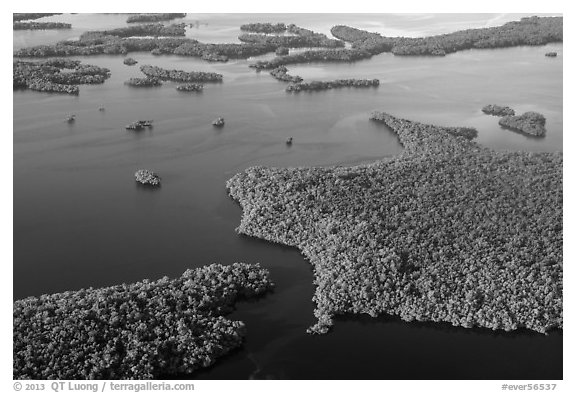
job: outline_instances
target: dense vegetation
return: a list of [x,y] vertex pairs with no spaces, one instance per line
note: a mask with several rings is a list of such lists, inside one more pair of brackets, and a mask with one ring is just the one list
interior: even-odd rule
[[483,107],[482,110],[484,113],[495,116],[511,116],[515,115],[515,111],[511,108],[507,106],[502,106],[490,104]]
[[61,41],[55,44],[49,45],[40,45],[17,50],[14,54],[15,57],[44,57],[67,56],[80,56],[106,54],[120,54],[124,55],[130,52],[144,51],[149,52],[159,48],[167,53],[172,52],[175,48],[190,40],[183,38],[122,38],[115,36],[103,35],[94,33],[83,37],[76,41]]
[[39,30],[60,29],[70,29],[72,25],[68,23],[52,22],[13,22],[13,30]]
[[126,85],[134,87],[152,87],[161,86],[162,84],[161,80],[159,78],[151,77],[147,77],[141,78],[137,77],[133,77],[128,80],[129,81],[124,82],[125,84]]
[[317,81],[303,82],[291,83],[285,90],[289,92],[312,91],[317,91],[324,90],[347,87],[363,88],[366,87],[375,87],[379,86],[379,79],[338,79],[331,81]]
[[219,128],[224,126],[225,125],[225,121],[223,117],[217,117],[212,123],[213,126]]
[[250,67],[258,69],[272,69],[284,65],[291,64],[315,62],[350,62],[362,59],[368,58],[372,55],[368,52],[360,50],[339,48],[340,49],[311,50],[285,56],[276,57],[271,60],[257,61],[256,63],[250,64]]
[[563,17],[535,17],[523,18],[519,21],[509,22],[501,26],[495,27],[463,30],[452,33],[422,38],[392,37],[387,37],[346,26],[336,26],[331,29],[332,34],[339,39],[352,43],[353,48],[365,50],[373,54],[385,52],[391,52],[397,55],[437,55],[441,56],[458,51],[473,48],[497,48],[524,45],[542,45],[552,42],[563,42]]
[[223,77],[221,74],[210,72],[206,72],[192,71],[190,72],[178,70],[168,70],[156,66],[146,65],[142,65],[139,70],[148,77],[153,78],[157,78],[161,80],[165,80],[185,82],[221,82]]
[[136,25],[108,30],[96,31],[89,31],[82,34],[79,40],[88,42],[91,40],[102,40],[109,36],[119,37],[123,38],[128,37],[145,37],[149,36],[153,37],[164,36],[185,36],[185,24],[174,24],[166,26],[160,23],[155,24],[150,24]]
[[[331,47],[344,46],[342,41],[330,39],[323,34],[317,33],[291,25],[295,35],[282,37],[253,34],[245,35],[247,43],[211,44],[203,43],[193,39],[181,38],[185,33],[185,24],[175,24],[168,26],[160,24],[146,24],[101,31],[90,31],[82,34],[78,41],[62,41],[52,45],[41,45],[19,49],[13,55],[17,57],[38,57],[71,56],[105,54],[125,54],[137,51],[147,51],[156,55],[169,54],[198,57],[208,61],[226,61],[230,58],[238,58],[243,59],[272,52],[283,46],[326,46]],[[146,37],[137,39],[131,37]],[[168,38],[174,36],[179,38]]]
[[345,42],[337,40],[327,38],[326,36],[322,37],[310,37],[294,35],[279,36],[275,36],[259,34],[241,34],[238,38],[241,42],[255,44],[271,45],[277,48],[280,47],[296,48],[307,47],[343,47]]
[[[160,178],[155,172],[145,169],[141,169],[136,171],[134,176],[136,181],[141,184],[145,185],[154,186],[160,186]],[[140,129],[144,127],[140,122],[132,123],[136,129]]]
[[314,298],[318,323],[308,331],[322,334],[330,328],[336,315],[365,313],[370,315],[395,314],[407,321],[445,321],[457,326],[511,330],[525,327],[542,333],[563,326],[562,153],[495,152],[470,140],[475,134],[471,129],[440,127],[399,119],[384,113],[374,113],[372,119],[385,125],[397,134],[405,149],[401,155],[371,164],[352,167],[312,168],[276,168],[254,167],[234,176],[227,184],[230,195],[242,205],[243,213],[239,233],[299,248],[313,266],[316,288]]
[[508,115],[499,120],[499,124],[504,127],[507,128],[539,137],[544,136],[546,132],[545,125],[546,120],[544,116],[536,112],[527,112],[521,115],[517,116]]
[[[135,172],[135,178],[137,182],[144,184],[156,185],[160,185],[160,177],[153,172],[149,170],[142,169]],[[150,128],[154,125],[152,120],[138,120],[129,124],[125,128],[129,130],[141,130],[147,127]]]
[[294,35],[278,35],[256,34],[243,34],[238,37],[241,42],[256,44],[271,45],[277,48],[280,47],[296,48],[303,47],[320,47],[335,48],[345,46],[343,41],[328,38],[325,34],[317,33],[310,30],[299,27],[292,24],[287,27],[287,31]]
[[240,30],[249,32],[270,34],[273,33],[282,33],[286,31],[286,25],[283,23],[271,24],[273,23],[250,23],[248,24],[244,24],[240,26]]
[[109,69],[96,66],[83,64],[78,60],[55,59],[37,62],[17,61],[13,63],[13,88],[27,88],[38,91],[72,94],[79,94],[78,84],[100,84],[110,77],[110,73]]
[[230,58],[239,58],[244,59],[249,57],[261,55],[275,50],[275,46],[270,44],[206,44],[191,40],[191,41],[184,43],[173,50],[172,53],[178,55],[200,57],[207,60],[218,61],[226,61]]
[[178,18],[184,18],[186,15],[186,13],[141,13],[139,14],[131,15],[127,18],[126,23],[144,22],[155,22],[171,20]]
[[61,15],[61,13],[13,13],[13,21],[16,22],[16,21],[29,20],[39,19],[44,17],[56,15]]
[[[20,49],[13,54],[17,57],[43,57],[106,54],[125,54],[136,51],[147,51],[157,55],[168,54],[199,57],[209,61],[226,61],[230,58],[246,58],[276,51],[281,48],[280,54],[286,54],[285,47],[316,46],[334,48],[321,50],[309,51],[291,55],[281,56],[269,61],[260,61],[250,66],[259,69],[272,69],[282,65],[312,62],[349,62],[368,58],[378,53],[389,52],[399,55],[443,55],[468,48],[490,48],[523,45],[536,45],[562,41],[562,17],[531,17],[497,27],[465,30],[453,33],[423,38],[387,37],[346,26],[336,26],[331,29],[332,33],[338,40],[331,39],[323,35],[291,24],[285,28],[291,35],[244,34],[239,37],[245,42],[241,44],[206,44],[193,39],[183,38],[157,38],[163,36],[182,36],[186,33],[184,24],[165,26],[159,24],[139,25],[116,29],[84,33],[78,41],[62,41],[52,45],[42,45]],[[340,48],[344,45],[342,41],[352,42],[352,49]],[[156,38],[135,39],[136,36],[145,37],[151,36]]]
[[299,76],[293,76],[288,74],[288,69],[284,66],[280,66],[270,71],[270,75],[271,75],[276,79],[284,82],[297,83],[302,82],[303,79]]
[[[205,44],[193,39],[183,38],[124,38],[112,35],[104,35],[100,32],[92,32],[83,34],[78,41],[62,41],[52,45],[41,45],[19,49],[13,55],[17,57],[43,57],[66,56],[79,56],[105,54],[127,54],[131,52],[145,51],[156,55],[169,54],[198,57],[211,61],[226,61],[230,58],[246,58],[263,54],[274,51],[276,47],[272,45],[254,44]],[[115,29],[110,31],[116,34],[124,34],[125,30]],[[135,29],[129,34],[138,33],[139,29]],[[159,35],[163,30],[158,30]]]
[[132,284],[125,284],[99,289],[86,289],[23,299],[13,303],[13,379],[150,379],[173,374],[189,374],[200,368],[209,366],[219,357],[241,345],[245,332],[244,323],[224,318],[237,300],[261,295],[272,287],[267,271],[255,265],[237,263],[227,266],[214,264],[187,271],[177,279],[162,278],[156,281],[145,280]]
[[199,92],[203,91],[203,86],[202,84],[192,83],[185,83],[187,84],[178,85],[175,90],[186,92]]
[[136,64],[138,63],[135,59],[128,57],[123,60],[123,64],[131,66]]
[[283,46],[279,47],[275,50],[275,54],[279,56],[284,56],[289,54],[289,48],[283,47],[281,47]]

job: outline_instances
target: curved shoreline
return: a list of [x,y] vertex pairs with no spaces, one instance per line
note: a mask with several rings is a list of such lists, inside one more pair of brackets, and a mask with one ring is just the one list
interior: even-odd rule
[[[352,62],[368,58],[384,52],[390,52],[396,55],[441,56],[467,49],[473,49],[511,47],[527,45],[543,45],[547,43],[563,41],[563,17],[539,17],[533,16],[492,28],[462,30],[451,33],[422,38],[388,37],[347,26],[335,26],[330,30],[336,39],[290,24],[285,28],[294,36],[279,36],[260,34],[244,34],[239,36],[248,43],[209,44],[183,37],[185,29],[182,23],[168,26],[158,25],[136,25],[123,28],[85,33],[78,42],[64,41],[51,45],[41,45],[23,48],[14,53],[14,57],[81,56],[97,54],[125,54],[137,51],[147,51],[156,54],[172,54],[197,57],[207,61],[226,61],[230,58],[244,59],[273,52],[283,47],[315,46],[332,48],[281,56],[268,61],[259,61],[249,66],[258,69],[273,69],[282,65],[315,62]],[[180,38],[150,38],[134,39],[134,35],[146,36],[153,35],[159,36],[170,35],[180,36]],[[352,48],[341,48],[343,42],[351,43]],[[266,25],[263,29],[275,29],[267,24],[254,25]]]
[[174,279],[164,278],[154,281],[149,280],[97,289],[86,289],[23,299],[14,302],[13,315],[14,364],[13,375],[15,379],[153,379],[159,375],[189,374],[200,368],[210,366],[220,357],[242,344],[246,329],[242,322],[227,319],[222,316],[228,314],[238,300],[260,296],[273,288],[268,271],[255,264],[235,263],[231,265],[212,264],[186,271],[181,277]]
[[445,321],[457,326],[512,330],[524,327],[542,333],[563,325],[562,310],[562,153],[496,152],[479,145],[457,131],[466,129],[433,126],[396,118],[383,113],[377,113],[371,118],[383,122],[397,134],[405,149],[401,156],[350,168],[272,168],[254,167],[236,175],[226,183],[230,196],[241,204],[243,213],[238,233],[299,248],[314,268],[316,290],[315,297],[317,322],[308,332],[325,333],[333,323],[334,315],[364,313],[374,316],[381,314],[399,315],[405,321]]

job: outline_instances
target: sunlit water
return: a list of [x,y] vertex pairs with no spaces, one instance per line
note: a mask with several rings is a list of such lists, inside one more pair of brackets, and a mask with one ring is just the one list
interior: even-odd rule
[[[478,142],[498,150],[562,151],[562,44],[544,46],[464,51],[444,57],[396,57],[386,53],[352,64],[306,64],[289,66],[290,73],[308,79],[380,78],[380,88],[336,90],[312,93],[286,94],[285,84],[274,79],[265,71],[258,73],[247,66],[257,59],[210,63],[193,58],[130,53],[140,63],[132,68],[122,64],[122,56],[96,56],[79,58],[84,62],[110,68],[113,76],[102,85],[82,86],[79,97],[14,90],[14,298],[92,286],[97,287],[149,278],[179,275],[186,269],[210,263],[259,262],[268,269],[277,285],[274,293],[257,302],[240,303],[231,317],[246,321],[249,333],[244,348],[199,374],[198,378],[373,378],[377,379],[454,378],[562,378],[562,332],[544,336],[526,332],[497,334],[487,330],[454,328],[441,324],[405,323],[394,319],[359,317],[338,320],[332,332],[324,336],[306,336],[305,329],[314,322],[312,270],[299,251],[236,235],[234,229],[240,222],[241,208],[226,195],[225,180],[252,165],[282,166],[347,165],[373,161],[403,151],[394,133],[367,120],[371,110],[382,110],[394,115],[433,124],[475,126],[479,131]],[[257,21],[288,22],[329,34],[330,27],[339,23],[391,35],[418,36],[448,32],[463,28],[491,26],[518,19],[519,15],[238,15],[189,14],[183,21],[194,26],[186,34],[203,42],[235,42],[240,24]],[[206,84],[202,94],[177,92],[174,83],[166,82],[162,87],[137,89],[122,84],[131,77],[142,76],[138,68],[142,63],[183,70],[215,71],[224,74],[224,83]],[[14,31],[14,48],[76,38],[84,31],[125,26],[126,15],[78,15],[53,16],[42,20],[71,22],[74,29],[55,31]],[[498,127],[498,118],[483,114],[480,109],[490,103],[509,105],[519,112],[534,110],[547,117],[545,138],[532,138]],[[141,167],[159,172],[163,186],[156,191],[136,186],[132,174]],[[154,129],[138,132],[124,130],[125,125],[138,119],[154,119]],[[219,115],[227,119],[224,129],[214,129],[210,123]],[[74,125],[64,122],[69,113],[77,116]],[[550,50],[559,52],[558,58],[543,57]],[[288,137],[295,138],[292,147],[284,143]]]

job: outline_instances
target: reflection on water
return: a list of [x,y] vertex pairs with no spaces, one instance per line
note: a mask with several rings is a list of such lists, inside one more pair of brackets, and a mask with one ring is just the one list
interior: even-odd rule
[[[180,275],[185,269],[209,263],[258,262],[269,269],[277,285],[274,293],[256,302],[240,303],[233,317],[247,322],[248,335],[245,347],[197,376],[201,378],[506,378],[562,378],[562,332],[543,336],[525,332],[514,334],[456,328],[433,324],[404,323],[393,318],[341,318],[328,336],[306,336],[305,329],[314,322],[312,271],[297,250],[239,236],[233,230],[240,222],[241,208],[227,196],[224,184],[228,178],[250,166],[352,165],[398,154],[403,150],[394,134],[367,119],[372,110],[384,110],[396,116],[439,125],[478,127],[478,142],[496,149],[547,151],[562,150],[562,44],[537,47],[466,51],[439,58],[396,57],[386,53],[353,64],[306,64],[289,66],[290,73],[307,79],[380,78],[378,89],[342,89],[313,93],[287,94],[283,83],[247,67],[253,60],[210,63],[192,58],[132,53],[139,64],[133,68],[122,64],[122,56],[97,56],[81,58],[84,62],[110,68],[113,76],[103,85],[82,86],[79,97],[14,90],[14,298],[92,286],[96,287],[149,278]],[[233,42],[242,23],[264,21],[293,23],[327,33],[332,25],[340,23],[376,31],[417,35],[495,24],[519,18],[515,15],[289,15],[237,15],[189,14],[183,22],[201,24],[188,30],[187,35],[208,42]],[[138,68],[142,63],[177,69],[223,73],[224,83],[206,84],[202,94],[182,94],[171,81],[156,89],[131,89],[122,82],[141,74]],[[14,48],[76,37],[87,30],[125,26],[125,15],[77,15],[44,18],[73,23],[71,31],[14,31]],[[481,107],[490,103],[510,106],[520,112],[532,110],[545,114],[548,132],[545,138],[531,138],[499,127],[498,118],[482,114]],[[163,188],[153,191],[134,184],[134,172],[142,167],[156,171],[162,178]],[[143,118],[154,120],[154,130],[125,131],[125,125]],[[217,130],[210,124],[218,116],[226,118],[226,126]],[[557,60],[543,57],[550,50],[559,52]],[[69,114],[77,115],[74,124],[65,122]],[[284,142],[292,136],[291,147]]]

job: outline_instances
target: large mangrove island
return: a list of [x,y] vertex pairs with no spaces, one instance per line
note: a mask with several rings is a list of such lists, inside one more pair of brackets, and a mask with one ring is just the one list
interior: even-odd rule
[[352,167],[304,168],[276,168],[254,167],[234,176],[227,184],[230,195],[242,205],[243,214],[238,233],[298,248],[313,266],[317,323],[308,331],[324,334],[334,322],[334,318],[342,314],[397,315],[404,320],[447,322],[456,326],[510,330],[525,328],[543,333],[563,326],[562,295],[562,153],[497,152],[471,141],[474,135],[468,128],[440,127],[401,119],[378,111],[370,118],[397,133],[405,151],[398,156],[371,164]]
[[227,319],[223,316],[230,312],[236,300],[260,296],[273,287],[267,271],[257,265],[235,263],[231,265],[214,264],[187,271],[180,277],[173,279],[166,277],[153,281],[149,280],[97,289],[92,288],[27,298],[13,302],[14,379],[151,379],[175,375],[188,375],[200,368],[210,366],[220,357],[241,345],[246,331],[244,323]]

